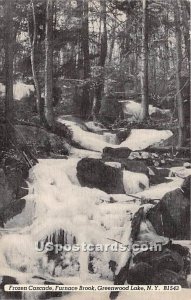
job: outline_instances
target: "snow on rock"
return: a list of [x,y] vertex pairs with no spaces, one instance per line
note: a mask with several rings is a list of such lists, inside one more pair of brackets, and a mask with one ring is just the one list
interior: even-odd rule
[[181,178],[176,177],[174,178],[169,178],[174,180],[170,181],[172,182],[157,184],[159,185],[152,186],[147,190],[137,193],[136,196],[151,199],[161,199],[164,195],[164,194],[173,190],[180,187],[183,182],[183,179]]
[[[33,85],[29,85],[24,83],[20,81],[17,81],[13,86],[13,98],[16,100],[20,100],[25,97],[28,97],[32,94],[30,93],[34,93],[35,90]],[[5,95],[5,87],[1,82],[0,85],[0,94]]]
[[82,129],[78,124],[71,121],[65,120],[61,119],[63,118],[58,118],[58,120],[59,122],[64,124],[69,127],[69,128],[73,133],[73,138],[72,136],[73,141],[77,143],[82,147],[85,149],[95,151],[102,152],[103,148],[107,147],[112,145],[104,141],[104,136],[102,135],[96,134],[91,132],[87,132]]
[[101,132],[107,130],[102,124],[97,122],[89,121],[90,122],[85,122],[86,127],[90,130],[88,131],[95,132],[93,133]]
[[133,151],[146,149],[148,147],[154,144],[162,141],[167,139],[173,135],[171,131],[169,130],[165,130],[145,129],[132,129],[130,134],[128,138],[118,146],[121,147],[127,147]]
[[172,176],[176,176],[181,178],[185,178],[190,175],[191,175],[191,168],[187,168],[184,166],[180,166],[178,167],[172,167],[170,170],[170,175]]
[[131,194],[139,192],[149,188],[149,180],[147,176],[145,174],[141,173],[137,173],[125,170],[124,172],[123,170],[123,183],[126,194]]
[[70,156],[73,158],[90,158],[101,159],[101,152],[97,152],[83,149],[79,149],[72,147],[71,146],[70,152]]
[[70,128],[73,133],[73,140],[85,149],[93,151],[102,152],[105,147],[109,147],[116,148],[126,147],[134,151],[138,150],[142,150],[154,144],[162,141],[167,139],[173,135],[171,131],[169,130],[142,129],[132,129],[130,134],[126,140],[119,145],[114,145],[114,139],[110,136],[108,139],[107,135],[101,135],[83,130],[77,122],[69,121],[62,118],[64,117],[59,117],[58,120],[59,122],[64,124]]
[[1,83],[0,84],[0,95],[3,95],[4,97],[5,93],[5,85]]
[[[124,114],[128,116],[128,120],[131,121],[140,121],[141,119],[142,110],[141,107],[141,103],[138,103],[134,101],[130,100],[127,100],[123,101],[118,101],[122,103],[122,107]],[[168,109],[162,109],[152,106],[154,105],[149,105],[149,115],[151,115],[151,116],[156,113],[158,113],[162,115],[168,115],[170,114],[170,110]]]
[[34,93],[35,90],[33,85],[28,85],[23,83],[19,81],[18,83],[17,81],[17,83],[13,85],[13,96],[15,100],[20,100],[25,97],[28,97],[32,94],[30,93]]
[[113,134],[109,132],[104,132],[103,135],[105,141],[112,144],[113,145],[117,144],[118,140],[118,139],[116,134]]
[[21,213],[15,216],[11,219],[6,222],[5,228],[11,228],[27,226],[31,224],[32,222],[33,217],[34,213],[34,202],[32,201],[30,201],[30,197],[28,197],[28,201],[27,199],[25,207]]
[[112,167],[121,169],[121,163],[117,162],[114,162],[110,161],[112,162],[104,162],[104,164]]

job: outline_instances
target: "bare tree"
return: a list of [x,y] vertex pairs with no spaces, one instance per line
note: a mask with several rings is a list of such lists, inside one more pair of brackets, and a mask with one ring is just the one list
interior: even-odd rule
[[102,96],[104,89],[104,71],[105,63],[107,55],[107,26],[106,22],[107,18],[106,5],[106,0],[100,0],[101,12],[101,22],[103,25],[103,30],[101,36],[101,48],[99,61],[98,65],[100,66],[100,77],[97,85],[95,89],[95,95],[92,112],[93,118],[95,120],[96,120],[100,110],[101,106],[101,101],[103,94]]
[[41,97],[41,89],[39,81],[37,68],[36,63],[36,55],[35,51],[37,47],[37,31],[36,12],[36,0],[31,0],[32,16],[32,26],[30,26],[30,21],[31,19],[29,15],[28,22],[29,34],[31,45],[31,63],[33,78],[35,88],[36,92],[37,101],[36,102],[37,110],[39,114],[40,120],[42,123],[44,120],[44,105],[43,100]]
[[185,1],[180,1],[181,14],[182,16],[183,31],[185,46],[186,53],[188,60],[189,68],[190,66],[190,30],[189,21],[190,17],[188,11],[187,13]]
[[177,108],[178,112],[179,130],[179,135],[178,146],[182,146],[184,144],[185,140],[185,121],[184,114],[183,101],[181,87],[181,71],[182,59],[181,40],[182,40],[181,35],[180,16],[180,4],[179,0],[175,0],[174,3],[174,18],[175,24],[176,44],[176,90]]
[[148,0],[142,0],[143,15],[142,20],[142,70],[141,83],[142,103],[142,120],[144,120],[148,118],[149,116],[149,110],[148,91]]
[[5,108],[5,115],[7,134],[7,143],[9,143],[11,139],[13,127],[12,126],[13,122],[14,123],[13,102],[13,63],[14,53],[13,49],[14,45],[13,46],[14,41],[13,34],[13,9],[14,1],[12,0],[6,0],[5,3],[5,83],[6,87]]
[[83,57],[83,61],[84,79],[85,81],[83,89],[82,102],[81,109],[81,113],[84,118],[88,117],[91,110],[90,91],[90,86],[89,82],[90,76],[90,67],[89,48],[89,19],[88,17],[89,13],[88,0],[83,0],[82,4],[83,6],[82,26],[82,45]]
[[45,108],[44,106],[46,123],[45,125],[49,128],[53,129],[54,127],[54,122],[53,103],[53,99],[52,95],[53,87],[53,11],[54,5],[53,0],[47,0],[46,13],[46,27],[45,48]]

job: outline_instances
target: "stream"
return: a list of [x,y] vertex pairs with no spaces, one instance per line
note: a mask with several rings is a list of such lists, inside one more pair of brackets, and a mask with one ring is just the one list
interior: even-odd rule
[[[41,159],[30,171],[28,186],[28,194],[25,198],[27,202],[25,207],[21,214],[8,221],[0,234],[1,243],[0,252],[0,259],[1,263],[0,276],[13,276],[21,284],[35,283],[43,284],[45,280],[67,284],[94,283],[113,284],[113,273],[108,265],[112,261],[116,262],[119,270],[127,259],[128,253],[109,249],[111,245],[128,244],[131,227],[131,218],[140,206],[140,200],[133,201],[132,197],[125,195],[110,195],[96,188],[81,187],[78,181],[76,173],[76,167],[79,160],[84,157],[100,158],[102,154],[98,151],[104,142],[101,137],[100,142],[96,144],[96,152],[86,146],[87,150],[72,148],[69,159]],[[148,190],[137,192],[136,197],[160,198],[167,192],[180,186],[183,181],[181,177],[173,177],[173,181],[150,187]],[[61,239],[63,245],[79,245],[79,251],[59,250],[58,245]],[[39,299],[38,293],[23,293],[22,299]],[[96,245],[96,251],[83,251],[84,244]],[[103,251],[102,245],[108,245],[109,251]],[[92,143],[93,133],[90,137],[91,147],[95,147]],[[116,200],[113,204],[110,200],[111,196]],[[87,145],[89,136],[83,142]],[[43,249],[48,242],[49,248]],[[70,294],[62,299],[71,298]],[[53,251],[48,250],[53,244]]]

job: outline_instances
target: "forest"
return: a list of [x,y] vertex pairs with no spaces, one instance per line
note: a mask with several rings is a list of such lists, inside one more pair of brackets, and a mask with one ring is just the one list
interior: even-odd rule
[[[96,282],[98,277],[107,284],[121,285],[126,284],[177,284],[186,289],[191,287],[190,262],[190,189],[191,171],[190,148],[190,0],[0,0],[0,239],[3,246],[0,253],[3,263],[0,269],[0,296],[9,299],[3,288],[5,284],[29,283],[58,284],[73,284],[74,277],[79,277],[79,283]],[[94,249],[93,253],[50,252],[36,251],[36,242],[45,250],[47,242],[66,244],[100,243],[105,245],[108,241],[129,246],[131,250],[124,253],[99,253]],[[133,245],[137,243],[159,243],[163,245],[159,257],[148,252],[133,254]],[[12,292],[12,299],[32,299],[21,292],[20,296]],[[53,299],[54,293],[45,293],[35,299]],[[121,293],[111,292],[106,299],[121,297]],[[58,297],[62,297],[64,292],[58,292]]]

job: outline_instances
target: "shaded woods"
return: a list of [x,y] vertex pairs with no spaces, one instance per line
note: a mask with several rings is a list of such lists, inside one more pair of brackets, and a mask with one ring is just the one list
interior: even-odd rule
[[[0,268],[0,298],[9,299],[4,289],[5,284],[21,283],[51,285],[83,284],[90,283],[116,284],[181,286],[184,290],[191,286],[190,265],[190,183],[191,179],[190,140],[190,1],[185,0],[0,0],[0,191],[0,257],[2,261]],[[126,246],[127,250],[114,249],[86,251],[79,247],[79,251],[61,250],[60,246],[90,245],[111,246],[110,242]],[[35,299],[51,299],[57,296],[67,298],[67,293],[60,291],[42,290],[33,295]],[[19,299],[32,299],[31,293],[12,294]],[[109,299],[117,299],[118,293],[112,292]],[[53,248],[47,250],[46,245],[53,242]],[[158,245],[162,248],[155,251],[153,245]],[[135,249],[137,243],[141,248]]]
[[[7,132],[11,134],[11,124],[17,124],[22,120],[43,126],[48,130],[55,131],[55,118],[62,114],[71,114],[86,120],[91,120],[102,123],[107,126],[111,126],[115,123],[123,124],[122,120],[129,122],[128,115],[124,115],[121,102],[131,100],[142,105],[139,119],[135,120],[144,128],[146,124],[152,122],[152,128],[164,126],[163,120],[152,120],[149,110],[149,105],[163,109],[170,109],[171,115],[166,126],[178,132],[177,146],[184,146],[188,143],[189,133],[187,126],[189,119],[190,96],[189,73],[190,65],[189,28],[190,10],[189,1],[185,0],[168,1],[150,0],[134,1],[78,0],[74,1],[70,0],[33,0],[5,1],[0,1],[1,51],[0,70],[1,90],[0,97],[2,111],[1,116],[6,119]],[[34,90],[23,94],[21,101],[18,105],[18,95],[13,94],[13,86],[19,83],[34,86]]]

